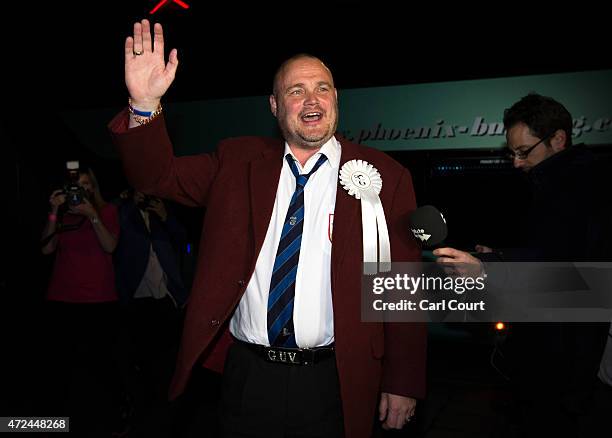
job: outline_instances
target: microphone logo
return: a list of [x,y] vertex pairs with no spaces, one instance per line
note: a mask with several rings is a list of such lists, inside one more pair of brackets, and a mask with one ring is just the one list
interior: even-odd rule
[[431,236],[431,234],[426,234],[424,229],[411,229],[412,232],[414,236],[422,242],[427,242]]

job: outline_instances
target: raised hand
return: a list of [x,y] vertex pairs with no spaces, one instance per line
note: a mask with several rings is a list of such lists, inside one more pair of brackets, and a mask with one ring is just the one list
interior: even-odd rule
[[150,25],[148,20],[144,19],[140,22],[134,23],[134,35],[127,38],[125,44],[125,81],[134,107],[143,111],[153,111],[157,109],[161,98],[173,82],[178,64],[177,50],[172,48],[167,64],[164,57],[164,43],[162,26],[158,22],[154,26],[154,35],[152,41]]

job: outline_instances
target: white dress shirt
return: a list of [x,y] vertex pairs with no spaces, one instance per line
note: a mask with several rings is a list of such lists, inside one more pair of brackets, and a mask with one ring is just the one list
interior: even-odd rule
[[[304,194],[305,214],[299,261],[296,277],[294,308],[293,316],[296,342],[299,347],[306,348],[328,345],[334,342],[334,331],[331,286],[331,259],[333,219],[341,153],[341,146],[333,136],[327,143],[302,166],[296,161],[300,174],[309,173],[321,155],[326,155],[327,159],[310,177],[305,187]],[[267,315],[267,304],[272,271],[283,226],[290,201],[296,186],[296,180],[285,158],[287,154],[293,155],[287,143],[282,159],[283,163],[272,214],[263,245],[257,260],[255,269],[244,294],[230,322],[230,331],[236,338],[246,342],[268,346]]]
[[[138,287],[133,296],[135,298],[143,298],[152,297],[159,300],[167,295],[170,295],[167,286],[167,276],[164,271],[154,250],[152,244],[150,244],[149,253],[149,258],[145,272],[145,273]],[[150,231],[150,219],[149,212],[138,209],[143,218],[147,229]]]

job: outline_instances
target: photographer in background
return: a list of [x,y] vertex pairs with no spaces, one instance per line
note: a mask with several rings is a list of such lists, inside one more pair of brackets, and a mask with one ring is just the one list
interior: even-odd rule
[[98,183],[91,169],[70,168],[70,161],[68,165],[71,182],[62,190],[53,191],[49,199],[51,210],[43,233],[42,252],[46,255],[55,253],[55,261],[46,296],[45,327],[46,345],[49,350],[41,359],[44,363],[43,386],[45,415],[71,416],[71,431],[87,431],[88,436],[107,436],[112,428],[110,423],[118,402],[120,380],[113,352],[117,323],[118,301],[111,253],[116,249],[119,232],[118,208],[105,202],[101,195]]
[[114,257],[117,288],[122,305],[124,325],[121,338],[122,346],[128,350],[127,383],[128,390],[133,403],[133,418],[129,418],[134,436],[171,436],[172,417],[167,394],[176,359],[182,324],[182,309],[187,299],[188,292],[182,279],[179,258],[186,239],[186,231],[162,199],[129,189],[123,192],[118,206],[121,229],[121,235]]
[[[43,254],[47,255],[53,253],[57,248],[62,227],[67,226],[71,227],[76,226],[83,230],[89,229],[93,230],[101,248],[105,253],[110,254],[115,250],[119,229],[115,226],[118,225],[116,208],[111,204],[106,203],[102,197],[93,171],[89,169],[82,171],[78,171],[78,184],[81,189],[80,191],[73,189],[68,193],[63,189],[55,190],[51,195],[49,200],[51,208],[43,235],[43,240],[51,237],[42,249]],[[82,227],[87,218],[91,223],[91,227]],[[58,230],[58,219],[61,224]],[[116,300],[116,292],[114,296],[112,300]],[[108,297],[103,301],[109,301]]]

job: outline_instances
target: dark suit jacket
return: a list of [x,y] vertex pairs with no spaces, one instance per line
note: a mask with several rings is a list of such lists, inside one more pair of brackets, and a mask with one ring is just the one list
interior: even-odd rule
[[[127,178],[135,189],[189,205],[206,207],[196,275],[186,316],[182,342],[170,395],[175,398],[184,390],[194,364],[199,361],[218,365],[225,356],[228,338],[226,326],[241,298],[253,272],[271,217],[283,160],[284,142],[278,139],[255,137],[232,138],[220,142],[217,153],[175,158],[162,116],[147,125],[127,130],[127,111],[123,110],[109,125],[123,162]],[[362,233],[360,203],[339,185],[336,198],[331,265],[336,354],[347,437],[369,437],[379,391],[422,399],[425,392],[426,324],[408,323],[361,323]],[[415,208],[415,198],[410,174],[405,168],[380,151],[354,144],[337,137],[342,145],[341,164],[354,159],[366,160],[377,168],[384,180],[380,195],[388,224],[393,261],[415,261],[420,258],[420,251],[410,231],[408,216]]]
[[114,260],[117,290],[121,301],[125,303],[130,302],[144,275],[148,264],[151,246],[153,247],[162,268],[168,279],[167,287],[175,302],[178,306],[182,306],[187,300],[187,291],[183,283],[179,263],[180,248],[185,239],[185,230],[169,210],[166,222],[162,222],[156,214],[150,214],[150,232],[146,227],[143,217],[134,202],[130,199],[119,203],[119,218],[122,230],[117,247],[113,255]]
[[[581,143],[553,155],[537,165],[526,175],[531,185],[531,205],[519,226],[524,240],[514,248],[504,248],[492,253],[478,255],[484,262],[577,262],[610,260],[610,204],[605,169],[598,164],[594,155]],[[549,322],[545,323],[515,323],[506,343],[506,352],[516,371],[516,381],[532,397],[540,395],[534,388],[547,393],[553,387],[575,406],[585,409],[591,388],[597,381],[597,373],[608,335],[609,323]],[[580,274],[568,266],[542,284],[542,270],[534,263],[534,272],[538,274],[538,281],[528,281],[529,273],[508,263],[503,266],[506,279],[503,283],[505,290],[548,291],[584,290],[589,288]]]

